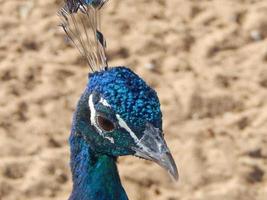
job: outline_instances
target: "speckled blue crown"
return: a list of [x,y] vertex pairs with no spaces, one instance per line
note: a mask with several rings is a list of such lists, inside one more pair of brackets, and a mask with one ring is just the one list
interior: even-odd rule
[[162,128],[162,114],[160,109],[160,105],[158,97],[155,91],[146,84],[141,78],[128,68],[124,67],[114,67],[109,69],[105,71],[97,72],[90,74],[89,79],[88,88],[89,92],[95,91],[101,94],[108,102],[112,107],[114,111],[118,114],[130,125],[136,128],[139,127],[143,127],[148,122],[159,128]]

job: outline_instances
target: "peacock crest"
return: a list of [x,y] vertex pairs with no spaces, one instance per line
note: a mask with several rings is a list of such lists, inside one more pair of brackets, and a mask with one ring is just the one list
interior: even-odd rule
[[106,41],[104,36],[101,31],[100,23],[101,19],[101,9],[108,0],[66,0],[64,6],[60,9],[59,14],[61,21],[60,25],[63,29],[69,39],[75,46],[78,50],[81,55],[86,61],[91,71],[93,72],[106,69],[108,67],[108,63],[106,53]]

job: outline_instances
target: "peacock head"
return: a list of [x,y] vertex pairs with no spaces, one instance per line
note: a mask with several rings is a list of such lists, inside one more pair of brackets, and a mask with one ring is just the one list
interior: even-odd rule
[[70,40],[72,41],[86,61],[92,72],[89,76],[89,80],[86,89],[79,102],[76,113],[74,123],[75,133],[80,134],[88,144],[93,151],[98,154],[103,154],[115,157],[126,155],[134,155],[145,159],[154,161],[166,169],[177,180],[178,176],[177,168],[164,139],[162,129],[162,115],[159,100],[155,91],[151,88],[137,75],[129,69],[125,67],[121,67],[109,68],[106,53],[106,42],[104,36],[99,30],[100,24],[99,18],[101,9],[108,0],[65,0],[65,6],[60,10],[59,14],[62,20],[61,26]]
[[178,176],[177,168],[163,137],[162,130],[162,115],[159,100],[155,91],[150,87],[137,75],[129,69],[124,67],[116,67],[97,72],[89,75],[89,81],[86,89],[80,101],[76,117],[76,126],[80,133],[90,145],[90,146],[96,153],[105,154],[116,157],[126,155],[132,155],[156,162],[163,167],[177,180]]

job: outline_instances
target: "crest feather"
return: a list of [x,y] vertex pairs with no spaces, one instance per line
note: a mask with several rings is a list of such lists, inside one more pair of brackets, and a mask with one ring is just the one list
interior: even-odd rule
[[108,68],[108,64],[106,54],[106,42],[104,36],[100,30],[100,19],[101,9],[108,0],[65,0],[65,4],[59,11],[59,15],[61,19],[61,26],[69,39],[76,47],[80,53],[85,59],[92,72],[104,70]]

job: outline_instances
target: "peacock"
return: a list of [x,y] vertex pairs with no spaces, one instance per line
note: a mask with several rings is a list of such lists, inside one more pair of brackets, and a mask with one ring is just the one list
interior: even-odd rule
[[176,165],[168,147],[164,139],[162,127],[162,113],[160,107],[160,103],[156,92],[146,84],[144,80],[128,68],[124,66],[112,67],[108,67],[108,60],[106,54],[106,42],[104,36],[100,30],[100,10],[108,0],[66,0],[63,7],[59,10],[59,15],[61,19],[61,26],[65,32],[68,38],[77,48],[86,61],[90,69],[87,85],[78,102],[73,118],[71,132],[69,140],[71,153],[70,163],[72,175],[73,187],[69,200],[127,200],[128,198],[120,180],[116,162],[118,157],[122,156],[131,155],[155,162],[167,170],[174,179],[178,180],[178,173]]

